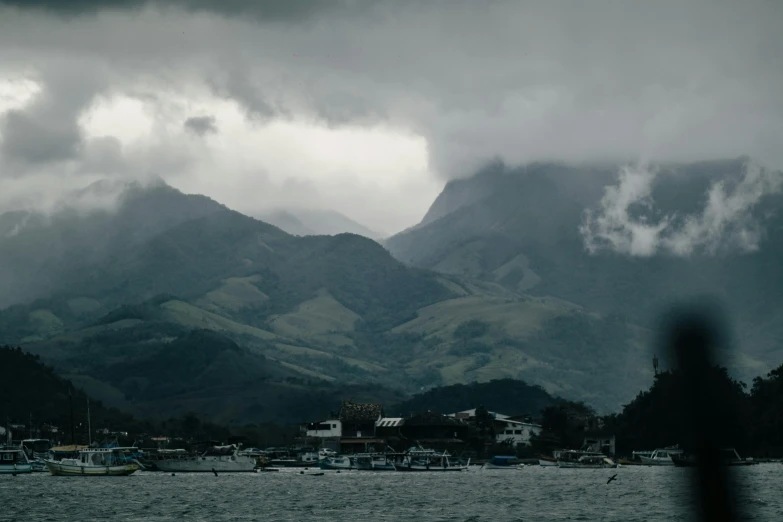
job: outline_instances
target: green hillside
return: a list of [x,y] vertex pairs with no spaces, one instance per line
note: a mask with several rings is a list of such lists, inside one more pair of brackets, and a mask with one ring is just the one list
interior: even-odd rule
[[460,384],[436,388],[415,396],[391,408],[392,412],[402,415],[427,411],[450,413],[462,411],[482,406],[488,410],[510,415],[539,415],[542,410],[557,403],[556,399],[538,386],[531,386],[522,381],[509,379],[499,379],[484,383]]
[[[540,164],[514,168],[495,163],[468,179],[450,181],[420,225],[386,240],[385,245],[395,257],[414,266],[459,276],[477,278],[500,285],[517,294],[559,298],[605,317],[618,316],[626,322],[654,329],[662,313],[676,300],[707,296],[718,299],[734,323],[737,349],[730,365],[734,374],[746,380],[777,365],[783,357],[780,341],[783,337],[783,300],[777,290],[783,285],[783,271],[778,260],[783,256],[783,216],[780,212],[783,197],[774,193],[761,199],[743,220],[763,232],[760,248],[753,253],[736,250],[698,251],[688,257],[675,257],[665,253],[650,257],[634,257],[605,251],[591,254],[585,248],[579,229],[586,209],[595,209],[606,186],[616,183],[616,167],[574,167],[557,164]],[[652,192],[656,213],[672,215],[676,221],[703,209],[709,187],[719,180],[728,191],[738,184],[746,158],[735,160],[661,166]],[[639,204],[629,210],[642,217],[652,210]],[[722,233],[732,233],[727,224]]]
[[[288,399],[261,406],[258,397],[283,395],[294,397],[348,386],[410,394],[437,386],[505,378],[522,379],[563,397],[587,400],[600,409],[612,409],[627,401],[652,377],[648,362],[648,331],[561,299],[532,295],[509,283],[520,270],[526,287],[536,291],[540,284],[533,258],[495,259],[492,274],[442,274],[405,265],[374,241],[354,235],[294,237],[270,225],[242,215],[199,196],[188,196],[166,186],[138,189],[120,198],[119,209],[91,214],[70,223],[85,252],[100,252],[82,257],[54,249],[50,255],[39,245],[43,238],[64,233],[55,222],[44,233],[37,227],[22,228],[13,240],[36,246],[36,266],[58,265],[57,278],[42,278],[47,296],[0,309],[0,343],[19,344],[106,402],[137,413],[166,411],[177,415],[194,407],[236,422],[251,419],[256,411],[264,420],[294,415]],[[219,366],[211,367],[209,351],[191,353],[181,346],[202,345],[190,336],[193,331],[209,331],[236,345],[240,352],[225,348]],[[184,369],[192,356],[202,369],[169,376],[156,374],[156,361],[182,360]],[[238,380],[256,384],[232,386],[209,376],[235,372]],[[127,241],[113,232],[116,218],[124,215],[121,229],[134,236]],[[135,216],[143,210],[144,233],[131,233]],[[487,325],[469,339],[465,335],[471,324]],[[171,208],[191,219],[170,219]],[[89,231],[102,231],[91,244]],[[168,205],[157,219],[157,205]],[[20,248],[15,255],[33,255]],[[482,246],[471,255],[485,254]]]

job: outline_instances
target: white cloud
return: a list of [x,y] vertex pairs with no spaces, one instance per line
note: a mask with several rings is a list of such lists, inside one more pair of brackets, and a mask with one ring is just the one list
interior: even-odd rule
[[[780,193],[783,188],[783,172],[764,168],[753,162],[747,162],[738,182],[730,183],[725,180],[713,181],[707,192],[703,209],[699,213],[688,215],[662,214],[656,207],[651,195],[656,177],[656,170],[643,165],[624,167],[620,172],[617,184],[606,188],[597,210],[587,210],[580,228],[586,249],[593,254],[605,250],[634,256],[647,257],[660,252],[683,257],[693,254],[714,254],[723,249],[736,249],[747,252],[756,251],[762,238],[762,227],[753,211],[764,196]],[[643,208],[645,212],[637,212]]]

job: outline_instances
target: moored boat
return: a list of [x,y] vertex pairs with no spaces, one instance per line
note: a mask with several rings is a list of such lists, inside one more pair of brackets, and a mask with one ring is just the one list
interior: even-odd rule
[[347,470],[356,469],[356,466],[352,458],[348,456],[330,456],[320,460],[318,464],[321,469],[332,470]]
[[395,471],[394,461],[395,457],[395,453],[368,453],[366,454],[357,454],[354,459],[356,469],[363,471]]
[[392,463],[396,471],[407,472],[447,472],[464,471],[468,469],[469,461],[467,465],[456,465],[450,462],[448,452],[439,453],[432,450],[412,448],[402,455],[395,455]]
[[612,468],[617,467],[616,463],[601,453],[581,451],[571,450],[563,450],[557,456],[557,464],[559,468],[583,468],[587,469],[594,468]]
[[586,469],[611,468],[617,468],[617,463],[602,455],[601,456],[591,455],[584,455],[573,461],[558,461],[558,467],[563,468]]
[[45,462],[49,455],[49,451],[51,447],[50,441],[47,439],[26,439],[22,441],[22,448],[31,464],[33,472],[44,472],[48,471]]
[[[741,458],[735,448],[723,448],[720,453],[720,459],[719,464],[727,466],[748,466],[760,463],[751,458],[745,459]],[[672,460],[675,466],[680,467],[695,467],[698,465],[694,456],[683,453],[676,455],[672,455]]]
[[0,449],[0,474],[14,474],[31,473],[33,470],[33,466],[22,449],[17,447],[4,447]]
[[233,445],[226,446],[216,446],[209,449],[200,455],[173,459],[166,459],[155,462],[161,471],[170,472],[253,472],[256,466],[256,459],[247,455],[240,455],[237,446]]
[[519,459],[515,456],[494,456],[481,467],[485,470],[495,469],[508,470],[519,469],[520,464]]
[[671,448],[656,449],[649,455],[639,454],[639,458],[644,465],[661,466],[673,466],[674,464],[672,458],[676,455],[681,455],[684,451],[675,447]]
[[543,467],[557,467],[557,458],[553,457],[543,456],[545,455],[539,455],[538,457],[539,465]]
[[64,458],[60,460],[47,459],[45,463],[51,474],[58,476],[127,476],[139,470],[139,464],[128,459],[124,448],[96,448],[79,451],[78,458]]

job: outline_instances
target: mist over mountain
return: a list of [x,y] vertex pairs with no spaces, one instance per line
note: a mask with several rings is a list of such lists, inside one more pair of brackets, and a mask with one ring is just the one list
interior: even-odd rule
[[775,260],[783,256],[782,173],[758,168],[747,158],[732,160],[626,168],[537,164],[514,168],[494,163],[470,178],[449,182],[420,225],[386,240],[385,245],[395,257],[410,264],[448,274],[475,277],[530,295],[558,297],[602,314],[616,315],[641,326],[654,327],[667,306],[678,300],[710,295],[719,301],[732,319],[736,337],[733,367],[742,377],[766,371],[783,357],[783,301],[776,290],[783,282],[783,271]]
[[274,225],[290,234],[299,236],[318,235],[335,235],[343,233],[349,233],[359,235],[376,240],[381,239],[385,234],[370,229],[336,211],[317,209],[303,209],[279,210],[258,215],[259,219]]
[[[203,196],[186,195],[166,185],[130,186],[117,197],[116,207],[79,212],[69,209],[48,216],[36,214],[13,234],[7,233],[0,244],[8,281],[18,278],[0,313],[0,341],[30,350],[101,400],[133,412],[152,410],[180,414],[191,403],[219,418],[234,388],[214,381],[195,399],[187,381],[201,372],[214,372],[209,357],[200,369],[158,378],[144,369],[182,357],[185,367],[203,343],[190,332],[210,330],[241,347],[213,353],[210,358],[237,360],[237,353],[251,353],[264,359],[228,364],[246,378],[276,386],[319,389],[325,386],[375,386],[392,394],[407,394],[437,386],[505,378],[522,379],[560,396],[587,400],[599,408],[612,409],[637,393],[637,384],[651,377],[646,363],[648,330],[613,317],[603,317],[566,300],[531,295],[476,276],[450,275],[404,265],[375,241],[352,234],[295,237],[278,228],[230,210]],[[280,416],[289,402],[280,392],[265,410],[240,409],[228,416],[236,421]],[[618,379],[595,381],[596,371],[623,372]],[[0,216],[0,222],[19,222],[18,214]],[[161,380],[171,383],[164,393],[156,387]]]
[[187,221],[219,212],[228,211],[225,207],[204,196],[190,196],[186,198],[178,191],[161,182],[152,184],[98,182],[72,193],[63,203],[48,211],[17,211],[0,214],[0,285],[4,290],[0,295],[0,307],[47,296],[61,288],[75,277],[83,277],[85,268],[103,263],[112,257],[131,255],[137,247],[156,235]]

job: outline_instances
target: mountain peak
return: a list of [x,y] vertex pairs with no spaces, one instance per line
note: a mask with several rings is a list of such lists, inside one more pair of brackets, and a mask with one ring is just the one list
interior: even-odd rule
[[375,240],[382,238],[384,234],[374,231],[337,211],[327,209],[298,208],[294,209],[280,209],[257,215],[261,219],[293,235],[305,236],[314,235],[335,235],[343,233],[350,233],[366,237]]

